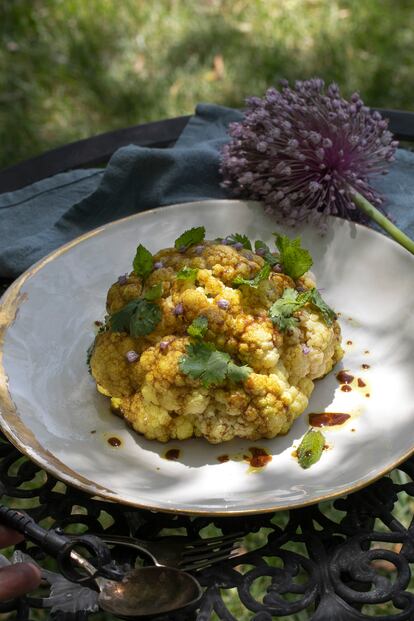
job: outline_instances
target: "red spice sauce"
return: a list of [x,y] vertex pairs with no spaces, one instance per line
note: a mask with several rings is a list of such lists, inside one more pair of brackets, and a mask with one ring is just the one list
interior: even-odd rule
[[341,425],[345,423],[350,417],[350,415],[345,413],[325,412],[321,413],[313,413],[309,414],[309,424],[314,427],[326,427],[330,426]]
[[252,456],[247,456],[247,460],[252,468],[261,468],[265,466],[272,460],[272,456],[268,454],[266,450],[262,448],[258,447],[249,447],[249,450]]
[[360,378],[358,378],[357,381],[357,386],[361,388],[366,386],[366,383]]
[[352,387],[347,384],[345,384],[341,386],[341,390],[344,392],[348,392],[352,391]]
[[350,384],[354,379],[354,376],[350,374],[347,371],[343,370],[336,374],[336,377],[340,383],[346,384]]
[[224,463],[229,461],[230,459],[229,455],[224,454],[217,457],[217,459],[220,463]]
[[369,364],[365,364],[365,363],[361,365],[363,369],[369,369],[370,367],[370,365]]
[[353,343],[353,341],[351,340],[347,340],[346,343],[348,345],[352,345]]
[[165,459],[174,461],[178,459],[180,456],[180,449],[170,449],[166,451],[165,456],[164,454]]
[[109,438],[108,438],[107,442],[113,447],[117,447],[121,446],[122,442],[120,439],[114,436]]

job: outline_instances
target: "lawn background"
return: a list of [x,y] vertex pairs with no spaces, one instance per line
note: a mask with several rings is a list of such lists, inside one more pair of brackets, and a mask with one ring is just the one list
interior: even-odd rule
[[262,95],[267,87],[283,77],[292,80],[320,76],[328,82],[337,81],[346,97],[358,89],[368,105],[414,110],[414,2],[409,0],[4,0],[0,4],[0,167],[7,166],[59,145],[105,131],[153,120],[191,113],[199,101],[242,107],[245,97],[252,94]]

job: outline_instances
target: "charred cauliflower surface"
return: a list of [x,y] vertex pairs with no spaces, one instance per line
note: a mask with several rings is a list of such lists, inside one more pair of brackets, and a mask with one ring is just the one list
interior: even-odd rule
[[[294,282],[289,276],[274,271],[255,288],[247,286],[234,287],[233,282],[237,276],[252,279],[264,265],[264,259],[251,251],[213,242],[205,241],[186,250],[166,249],[154,255],[154,269],[143,282],[134,272],[111,286],[107,298],[107,310],[109,317],[162,282],[162,296],[154,302],[161,310],[161,319],[152,332],[144,336],[134,337],[125,332],[115,332],[110,329],[97,335],[90,362],[91,371],[100,391],[111,398],[111,408],[148,439],[162,441],[202,437],[213,443],[219,443],[236,437],[257,440],[287,433],[293,422],[306,408],[316,379],[325,376],[342,356],[340,328],[336,320],[329,327],[312,305],[306,305],[294,314],[298,321],[294,327],[282,333],[268,316],[269,307],[289,288],[307,290],[316,286],[309,272]],[[182,372],[179,364],[193,340],[187,333],[188,326],[201,315],[209,322],[202,340],[228,354],[237,365],[249,365],[251,372],[244,381],[237,382],[227,379],[219,385],[206,385]],[[197,269],[196,279],[177,279],[177,273],[184,267]],[[136,353],[135,360],[128,359],[128,352]]]

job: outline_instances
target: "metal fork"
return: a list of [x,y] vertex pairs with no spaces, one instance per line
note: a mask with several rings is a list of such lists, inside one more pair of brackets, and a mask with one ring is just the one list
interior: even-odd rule
[[244,553],[237,544],[244,535],[241,531],[237,533],[202,539],[190,540],[185,536],[170,536],[151,541],[144,541],[133,537],[113,535],[102,533],[98,536],[106,543],[110,544],[130,547],[149,556],[155,565],[172,567],[187,571],[195,571],[203,569],[227,559],[231,559]]

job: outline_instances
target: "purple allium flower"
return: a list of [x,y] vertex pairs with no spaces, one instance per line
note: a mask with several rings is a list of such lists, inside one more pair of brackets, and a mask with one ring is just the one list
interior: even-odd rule
[[217,303],[217,304],[219,308],[224,310],[228,310],[230,306],[230,302],[228,300],[224,299],[219,299]]
[[162,261],[158,261],[154,263],[153,267],[155,270],[160,269],[164,267],[164,263]]
[[173,314],[176,316],[179,316],[183,314],[184,312],[184,308],[182,303],[178,303],[173,310]]
[[160,350],[163,352],[167,350],[169,346],[171,341],[168,341],[164,340],[160,342],[159,345]]
[[259,248],[256,250],[256,254],[263,257],[266,253],[266,252],[265,248]]
[[276,273],[281,273],[284,271],[279,263],[277,263],[272,267],[272,271]]
[[241,242],[237,242],[233,244],[233,248],[239,251],[240,250],[244,248],[243,244]]
[[273,213],[290,225],[302,220],[317,222],[324,225],[325,215],[356,216],[353,194],[354,190],[377,206],[382,200],[370,184],[372,175],[385,174],[388,162],[392,161],[397,144],[387,129],[388,123],[378,112],[370,112],[356,92],[348,102],[340,96],[338,85],[332,84],[324,90],[324,81],[317,79],[298,81],[292,89],[284,82],[281,89],[269,88],[263,98],[254,97],[248,98],[244,121],[230,124],[229,133],[232,140],[223,147],[220,171],[223,176],[223,186],[232,190],[235,195],[263,201],[267,212]]
[[311,350],[306,344],[302,344],[302,351],[304,355],[305,355],[309,354]]
[[200,255],[201,255],[204,249],[204,246],[200,245],[199,245],[194,248],[194,250],[195,254]]
[[129,363],[131,363],[135,362],[139,359],[139,355],[136,351],[132,350],[129,350],[125,355],[126,358]]

